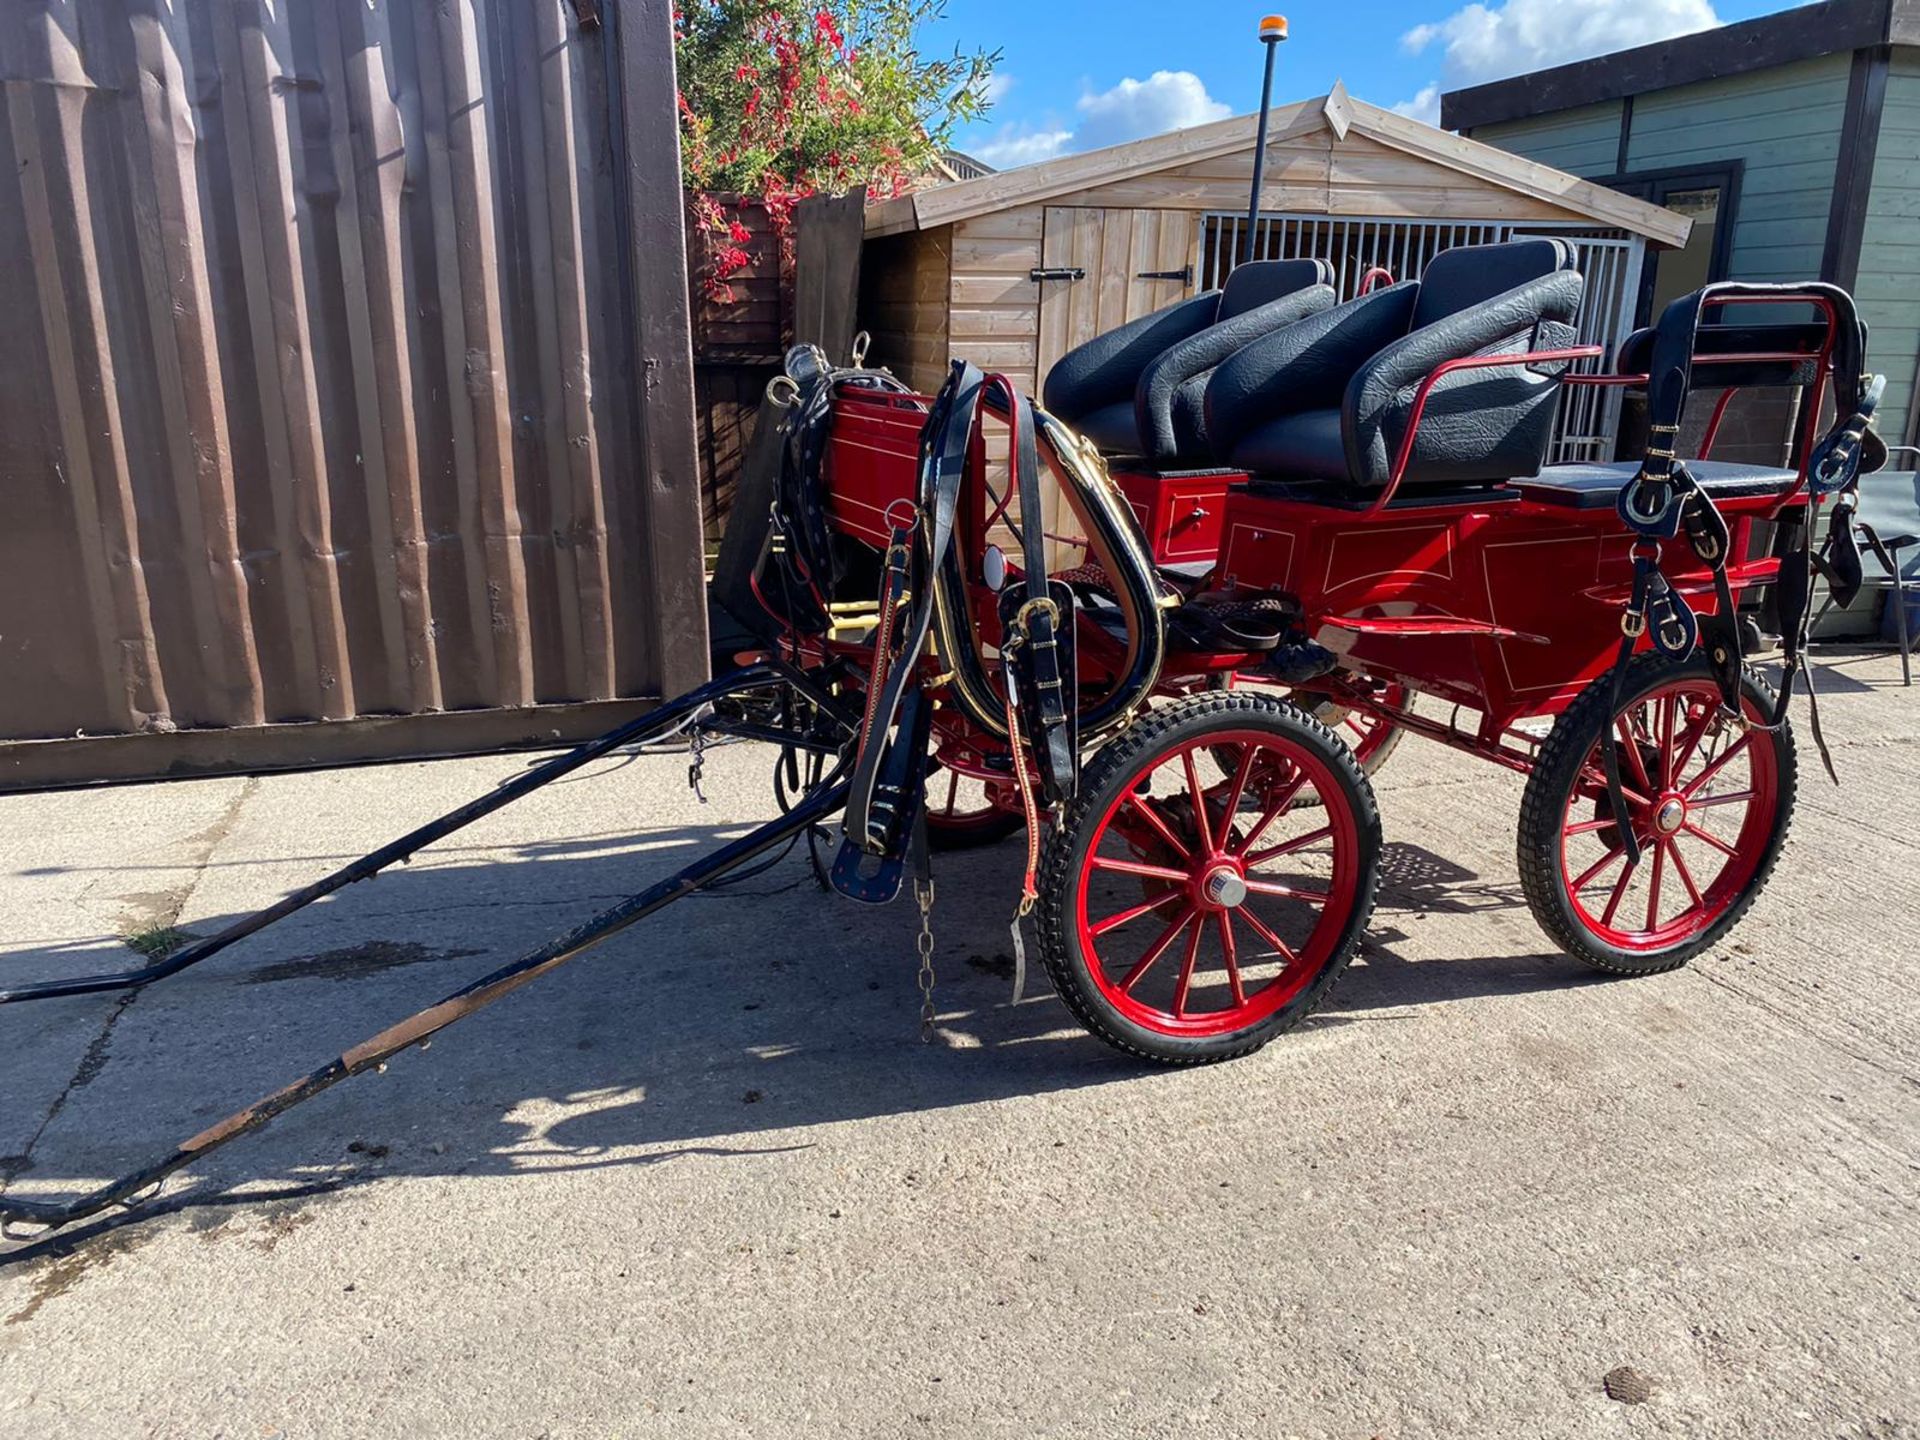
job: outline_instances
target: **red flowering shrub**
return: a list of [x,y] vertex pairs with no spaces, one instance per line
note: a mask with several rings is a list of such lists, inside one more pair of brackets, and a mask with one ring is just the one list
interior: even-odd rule
[[715,245],[702,284],[715,299],[731,300],[729,280],[753,263],[749,231],[711,199],[711,191],[753,196],[764,204],[781,245],[783,271],[791,264],[793,206],[808,194],[842,192],[864,184],[879,199],[898,195],[931,170],[955,127],[985,112],[984,86],[998,55],[980,52],[927,61],[914,45],[917,27],[940,18],[947,0],[699,0],[687,0],[674,14],[683,169],[696,227],[725,235],[730,243]]

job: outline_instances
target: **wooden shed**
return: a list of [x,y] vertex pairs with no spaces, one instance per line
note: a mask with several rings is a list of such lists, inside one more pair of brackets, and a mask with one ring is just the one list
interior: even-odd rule
[[[1052,365],[1074,345],[1221,282],[1237,256],[1245,228],[1257,135],[1257,116],[1251,115],[903,195],[868,208],[860,317],[873,336],[873,363],[886,364],[919,389],[938,386],[951,357],[966,357],[1038,394]],[[1355,100],[1338,84],[1330,94],[1273,111],[1260,216],[1252,242],[1255,256],[1325,258],[1335,265],[1343,298],[1353,295],[1372,265],[1412,279],[1437,250],[1537,233],[1565,236],[1579,246],[1588,288],[1582,318],[1583,338],[1613,346],[1631,325],[1646,246],[1684,245],[1692,222],[1670,211],[1540,164]],[[1589,387],[1565,408],[1553,458],[1611,457],[1618,395]]]

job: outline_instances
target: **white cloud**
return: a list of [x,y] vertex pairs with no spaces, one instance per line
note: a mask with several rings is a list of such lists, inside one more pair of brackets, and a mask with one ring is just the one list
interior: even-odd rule
[[1442,78],[1446,88],[1477,84],[1713,28],[1721,23],[1710,0],[1509,0],[1498,6],[1472,3],[1441,20],[1418,25],[1401,36],[1402,49],[1411,54],[1421,54],[1437,43],[1442,45]]
[[996,169],[1005,169],[1051,159],[1065,152],[1075,137],[1071,130],[1031,126],[1019,123],[1008,123],[994,130],[989,139],[972,147],[968,153]]
[[1127,77],[1105,92],[1083,94],[1076,107],[1084,118],[1075,136],[1076,149],[1093,149],[1224,119],[1232,113],[1230,107],[1211,98],[1200,78],[1188,71],[1156,71],[1144,82]]
[[1439,125],[1441,86],[1437,83],[1430,83],[1420,89],[1412,99],[1398,103],[1392,107],[1393,112],[1432,125]]
[[1006,95],[1012,91],[1017,83],[1016,77],[1002,72],[994,72],[988,76],[978,89],[983,102],[989,106],[999,103]]
[[1098,148],[1223,119],[1232,113],[1229,106],[1213,99],[1198,76],[1186,71],[1156,71],[1145,80],[1126,78],[1106,91],[1084,91],[1076,105],[1080,119],[1071,127],[1052,118],[1043,123],[1008,122],[994,129],[986,139],[970,147],[969,153],[999,169],[1048,160],[1066,152]]

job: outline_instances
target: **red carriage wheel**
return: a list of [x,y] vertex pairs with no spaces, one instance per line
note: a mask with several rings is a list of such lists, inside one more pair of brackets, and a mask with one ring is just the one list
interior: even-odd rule
[[1061,997],[1089,1030],[1123,1050],[1165,1063],[1187,1064],[1232,1058],[1258,1048],[1311,1013],[1353,956],[1372,910],[1381,848],[1380,823],[1370,787],[1347,748],[1302,711],[1269,695],[1197,695],[1160,709],[1099,753],[1065,819],[1049,836],[1041,881],[1040,936],[1043,956]]
[[[1325,726],[1352,750],[1365,775],[1373,777],[1396,749],[1404,733],[1398,724],[1362,710],[1342,705],[1331,699],[1310,700],[1302,696],[1300,701],[1307,714]],[[1289,696],[1289,687],[1241,674],[1219,678],[1212,688]],[[1406,709],[1412,702],[1412,692],[1398,683],[1387,683],[1376,693],[1379,701],[1392,709]]]
[[[1309,706],[1308,713],[1325,725],[1352,750],[1364,773],[1371,778],[1385,763],[1404,735],[1400,725],[1373,714],[1325,700]],[[1411,693],[1402,685],[1388,684],[1377,693],[1379,701],[1390,708],[1405,709],[1411,702]]]
[[1743,723],[1723,711],[1721,693],[1703,656],[1681,663],[1650,653],[1633,661],[1614,716],[1624,797],[1641,859],[1630,863],[1607,791],[1601,743],[1612,683],[1606,676],[1590,685],[1563,714],[1541,749],[1524,796],[1517,854],[1523,887],[1536,920],[1568,953],[1608,971],[1640,976],[1675,969],[1714,944],[1742,917],[1766,884],[1788,830],[1796,788],[1796,757],[1791,731],[1759,729],[1773,712],[1775,692],[1751,669],[1743,674]]
[[[1025,825],[1021,813],[996,802],[992,785],[933,761],[926,780],[926,813],[929,842],[935,849],[952,851],[996,843],[1018,832]],[[1011,779],[1004,788],[1011,789]]]

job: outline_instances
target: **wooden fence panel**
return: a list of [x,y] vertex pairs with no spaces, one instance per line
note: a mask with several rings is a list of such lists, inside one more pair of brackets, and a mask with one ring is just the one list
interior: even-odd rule
[[[0,0],[0,312],[8,325],[0,362],[0,783],[35,771],[16,742],[263,726],[262,754],[291,755],[283,725],[658,697],[698,680],[707,665],[687,291],[678,200],[669,0],[621,0],[584,28],[568,0]],[[235,734],[217,751],[244,769],[249,746]],[[320,746],[335,760],[354,751],[335,736]],[[423,720],[421,749],[441,748]]]

